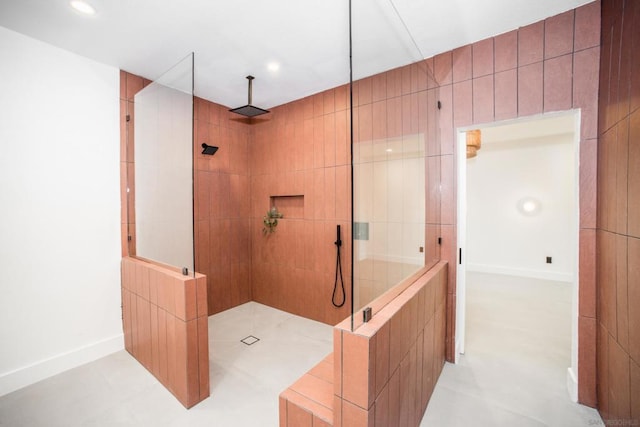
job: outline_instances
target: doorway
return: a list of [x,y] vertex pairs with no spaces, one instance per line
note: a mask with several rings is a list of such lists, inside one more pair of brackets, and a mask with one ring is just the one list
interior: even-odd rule
[[[536,304],[525,292],[526,287],[534,287],[534,295],[543,295],[536,310],[554,325],[550,308],[566,310],[566,326],[570,348],[566,349],[566,387],[572,400],[577,402],[577,321],[579,206],[578,201],[579,111],[568,111],[473,127],[481,130],[482,144],[475,158],[466,159],[464,155],[458,157],[458,221],[457,226],[458,248],[456,318],[456,363],[467,350],[467,345],[475,332],[468,322],[470,297],[487,299],[490,294],[483,294],[482,289],[496,293],[490,299],[505,299],[492,308],[494,314],[501,310],[506,317],[497,316],[491,321],[518,327],[516,319],[509,320],[508,310],[515,308],[518,298],[529,298],[531,308]],[[458,153],[466,152],[466,129],[458,129]],[[519,310],[518,315],[528,310]],[[474,325],[478,326],[477,316]]]

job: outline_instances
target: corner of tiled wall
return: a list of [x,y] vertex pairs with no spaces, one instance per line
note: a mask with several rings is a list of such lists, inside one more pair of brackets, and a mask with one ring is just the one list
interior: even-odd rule
[[[591,166],[597,171],[597,220],[596,236],[590,235],[589,240],[594,242],[597,261],[594,288],[598,290],[595,301],[587,300],[588,311],[596,313],[582,327],[597,338],[595,361],[597,374],[597,403],[599,412],[607,425],[640,425],[640,292],[640,143],[640,81],[637,77],[640,70],[640,61],[636,52],[640,45],[640,4],[636,1],[604,1],[602,3],[602,49],[600,57],[597,163]],[[581,29],[586,35],[588,28],[586,23]],[[600,9],[600,1],[590,7]]]

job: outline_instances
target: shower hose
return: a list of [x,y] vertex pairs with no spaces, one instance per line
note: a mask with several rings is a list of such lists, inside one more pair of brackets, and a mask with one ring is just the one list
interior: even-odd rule
[[[337,224],[337,239],[334,243],[337,248],[337,252],[336,265],[334,287],[332,297],[332,302],[335,307],[341,307],[345,304],[346,297],[343,276],[342,272],[341,259],[341,249],[342,244],[341,235],[341,226]],[[341,300],[339,299],[338,288],[339,282],[342,296]]]

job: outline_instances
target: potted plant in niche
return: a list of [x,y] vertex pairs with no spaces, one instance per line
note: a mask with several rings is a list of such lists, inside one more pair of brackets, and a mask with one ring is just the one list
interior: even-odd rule
[[283,214],[279,212],[275,206],[272,206],[271,208],[263,218],[263,223],[264,225],[263,230],[263,234],[269,234],[275,232],[276,227],[278,223],[278,219],[283,218]]

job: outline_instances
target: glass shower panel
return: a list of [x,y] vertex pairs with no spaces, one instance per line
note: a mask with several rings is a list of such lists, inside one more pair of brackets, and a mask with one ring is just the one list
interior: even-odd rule
[[193,54],[190,54],[155,81],[135,95],[135,199],[136,251],[138,256],[182,269],[187,268],[188,274],[194,274],[193,203]]
[[[376,300],[373,311],[380,308],[414,278],[436,263],[439,258],[438,238],[440,234],[440,149],[437,112],[438,88],[431,69],[413,38],[402,14],[402,3],[389,0],[352,0],[353,142],[353,188],[354,254],[353,323],[354,327],[363,321],[360,310]],[[372,27],[370,22],[386,22],[383,27]]]

